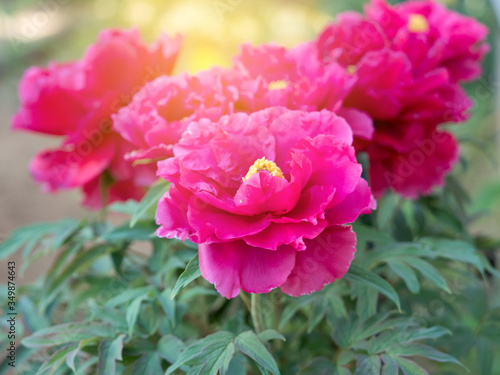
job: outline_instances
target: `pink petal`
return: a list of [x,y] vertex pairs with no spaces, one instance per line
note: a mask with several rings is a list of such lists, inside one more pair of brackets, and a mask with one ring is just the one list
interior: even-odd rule
[[306,250],[297,253],[295,266],[286,282],[280,286],[281,290],[285,293],[295,297],[321,290],[325,285],[343,277],[347,272],[355,253],[356,237],[350,226],[333,226],[328,228],[316,238],[312,240],[306,240]]
[[370,213],[372,208],[375,208],[375,202],[372,198],[371,192],[367,182],[363,179],[360,179],[354,191],[346,196],[344,200],[337,205],[332,207],[325,212],[327,221],[329,225],[339,225],[354,222],[359,215]]
[[242,241],[232,241],[223,243],[199,244],[199,255],[200,269],[203,277],[214,285],[218,292],[227,299],[236,297],[241,289],[249,293],[266,293],[279,286],[285,281],[293,268],[295,263],[295,250],[287,246],[282,246],[277,251],[272,251],[249,246]]

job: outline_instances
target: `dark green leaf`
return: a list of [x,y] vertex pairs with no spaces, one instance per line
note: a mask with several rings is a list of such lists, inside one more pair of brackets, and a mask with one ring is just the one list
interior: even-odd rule
[[336,367],[331,361],[327,359],[322,357],[318,357],[313,360],[310,365],[300,371],[297,375],[329,375],[336,374]]
[[363,355],[356,355],[356,369],[354,375],[363,375],[372,374],[376,375],[380,374],[381,366],[381,360],[379,356],[375,355],[369,355],[371,356]]
[[435,361],[442,362],[450,362],[455,363],[465,368],[457,359],[450,355],[443,353],[436,349],[426,345],[420,344],[397,344],[387,349],[387,354],[394,356],[422,356]]
[[179,357],[180,353],[184,350],[186,346],[180,339],[175,336],[169,334],[164,336],[159,340],[157,350],[159,355],[171,363],[175,363]]
[[201,276],[201,272],[199,266],[199,259],[197,255],[191,259],[187,265],[185,270],[179,277],[176,283],[170,296],[171,299],[175,298],[180,291],[186,287],[186,286],[197,278]]
[[36,373],[38,375],[51,375],[55,374],[60,367],[65,361],[67,355],[78,347],[78,344],[72,344],[58,350],[51,355],[41,366]]
[[428,262],[421,259],[412,257],[407,257],[405,261],[420,272],[424,278],[425,278],[440,288],[450,293],[451,293],[445,279],[443,277],[435,267]]
[[251,331],[247,331],[242,333],[236,338],[235,343],[239,350],[251,358],[260,365],[264,368],[270,371],[275,375],[279,375],[280,373],[274,358],[273,358],[257,335]]
[[429,375],[429,373],[424,369],[418,365],[414,362],[404,358],[398,357],[393,359],[398,363],[398,365],[404,373],[406,375]]
[[392,259],[387,263],[390,267],[405,283],[410,292],[414,294],[418,293],[420,289],[420,285],[416,274],[411,267],[406,264],[405,262]]
[[394,289],[389,283],[374,273],[361,268],[355,265],[351,265],[348,272],[344,278],[349,281],[354,283],[358,283],[372,287],[380,292],[393,301],[396,305],[399,311],[401,310],[400,305],[400,301],[396,291]]

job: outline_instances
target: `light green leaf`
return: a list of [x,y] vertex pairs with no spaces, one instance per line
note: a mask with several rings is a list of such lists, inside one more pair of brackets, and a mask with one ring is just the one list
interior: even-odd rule
[[158,353],[154,352],[146,352],[135,362],[131,372],[131,374],[150,375],[162,375],[164,372],[161,365],[160,360]]
[[260,339],[263,341],[269,341],[275,339],[286,341],[286,339],[283,335],[276,331],[272,329],[268,329],[258,333],[259,340]]
[[140,219],[141,219],[145,216],[146,212],[154,206],[156,206],[160,198],[167,192],[169,187],[169,183],[162,179],[160,179],[150,188],[144,197],[138,205],[130,221],[130,227],[134,227]]
[[91,322],[83,322],[79,323],[69,323],[57,325],[42,329],[23,339],[22,344],[29,348],[35,348],[49,346],[55,346],[87,339],[95,337],[113,337],[115,333],[110,324]]
[[279,375],[280,373],[274,358],[273,358],[257,335],[251,331],[247,331],[242,333],[236,338],[235,343],[239,350],[251,358],[261,366],[267,370],[271,371],[275,375]]
[[155,289],[151,286],[146,286],[138,288],[126,290],[118,294],[107,301],[105,305],[107,307],[115,307],[120,305],[129,303],[133,300],[140,296],[147,295]]
[[70,353],[78,347],[78,344],[72,344],[58,350],[51,355],[41,366],[36,373],[36,375],[51,375],[55,374],[62,364],[64,363],[67,356]]
[[389,283],[374,273],[361,268],[355,265],[351,265],[348,272],[345,276],[344,279],[354,283],[358,283],[372,287],[378,291],[383,294],[395,303],[399,311],[401,311],[400,305],[400,301],[396,291],[394,289]]
[[179,277],[174,287],[170,296],[171,299],[175,298],[179,292],[183,289],[190,283],[202,275],[199,266],[199,259],[197,254],[189,262],[186,267],[186,268]]
[[116,372],[116,361],[122,361],[123,340],[126,334],[120,334],[117,338],[113,340],[107,339],[102,340],[99,345],[98,350],[98,358],[97,375],[114,375]]
[[127,241],[150,240],[154,238],[154,234],[156,227],[153,223],[147,222],[141,222],[136,225],[132,228],[127,224],[117,227],[106,233],[100,236],[100,240],[114,243],[122,241]]
[[164,336],[159,340],[157,348],[158,354],[169,362],[171,363],[175,363],[179,357],[181,352],[187,347],[180,339],[173,335],[169,334]]
[[142,295],[140,296],[135,298],[126,309],[126,319],[128,326],[128,333],[129,337],[132,337],[135,329],[135,326],[142,302],[147,298],[147,295]]

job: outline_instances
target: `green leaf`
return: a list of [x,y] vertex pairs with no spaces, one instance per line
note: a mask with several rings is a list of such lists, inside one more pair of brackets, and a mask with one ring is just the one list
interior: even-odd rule
[[205,374],[216,375],[219,369],[226,372],[231,358],[234,353],[234,336],[231,332],[222,331],[210,335],[188,346],[180,355],[174,364],[168,368],[165,375],[169,375],[183,365],[193,366],[196,370],[196,374]]
[[169,362],[171,363],[175,363],[179,357],[180,353],[187,347],[180,339],[175,336],[169,334],[164,336],[159,340],[157,348],[158,354]]
[[274,358],[273,358],[257,335],[251,331],[247,331],[242,333],[236,338],[235,343],[239,350],[251,358],[260,365],[267,370],[271,371],[275,375],[279,375],[280,373]]
[[315,298],[315,295],[308,295],[295,298],[288,304],[284,308],[283,312],[279,326],[279,329],[282,330],[287,322],[291,320],[296,314],[298,310],[307,305],[313,302]]
[[404,358],[399,357],[395,357],[397,358],[394,358],[398,365],[404,373],[406,375],[429,375],[429,373],[424,369],[418,365],[414,362]]
[[355,265],[351,265],[348,272],[343,278],[353,283],[358,283],[364,285],[370,286],[377,290],[383,294],[395,303],[399,311],[401,311],[400,302],[397,292],[394,289],[389,283],[374,273],[361,268]]
[[382,370],[382,375],[398,375],[399,373],[399,367],[397,362],[391,357],[385,354],[381,355],[384,364]]
[[198,255],[195,255],[189,262],[186,267],[186,268],[179,277],[174,287],[170,296],[171,299],[175,298],[179,292],[183,289],[190,283],[202,275],[199,266],[199,260]]
[[147,294],[144,294],[140,296],[135,298],[126,309],[126,319],[128,326],[128,336],[132,338],[135,328],[135,326],[142,302],[147,298]]
[[172,324],[175,324],[176,320],[175,305],[175,301],[174,301],[168,297],[171,293],[170,289],[166,289],[156,296],[163,310],[171,320]]
[[356,355],[356,369],[354,375],[380,374],[381,364],[381,360],[379,356],[373,355],[368,356],[366,355]]
[[410,292],[414,294],[418,293],[420,289],[420,285],[416,274],[411,267],[406,264],[405,262],[392,259],[387,263],[390,267],[405,283]]
[[412,257],[407,257],[405,261],[420,272],[424,278],[428,279],[431,282],[440,288],[450,293],[451,293],[446,281],[443,277],[434,266],[433,266],[428,262],[421,259]]
[[80,323],[69,323],[57,325],[42,329],[23,339],[22,344],[29,348],[35,348],[49,346],[55,346],[77,341],[88,339],[95,337],[113,337],[115,333],[110,324],[91,322],[82,322]]
[[272,329],[268,329],[258,333],[258,335],[259,339],[263,341],[269,341],[275,339],[286,341],[286,339],[283,335],[276,331]]
[[19,228],[12,232],[8,238],[0,244],[0,259],[4,259],[8,257],[18,250],[26,246],[29,246],[29,251],[25,251],[25,256],[29,255],[34,246],[40,243],[43,238],[50,235],[55,235],[53,242],[58,248],[74,231],[78,227],[79,223],[73,219],[67,219],[51,223],[35,223]]
[[78,254],[64,270],[47,285],[47,294],[49,295],[55,291],[59,286],[64,284],[68,278],[69,278],[75,273],[87,268],[95,262],[99,258],[116,250],[117,249],[108,245],[98,245],[94,247],[84,251],[79,252]]
[[144,217],[147,211],[157,204],[160,198],[168,191],[169,183],[162,179],[160,179],[150,188],[144,197],[138,205],[130,221],[130,227],[134,227],[137,223],[140,220]]
[[120,334],[117,338],[113,340],[107,339],[102,340],[99,345],[98,350],[98,358],[97,375],[112,375],[116,373],[116,361],[122,361],[123,340],[126,334]]
[[107,307],[114,307],[123,304],[128,304],[133,300],[140,296],[146,295],[153,291],[155,287],[149,286],[142,287],[126,290],[118,294],[107,301],[105,305]]
[[60,367],[65,361],[67,355],[78,347],[78,344],[72,344],[58,350],[51,355],[41,366],[36,373],[36,375],[51,375],[55,374]]
[[82,341],[80,341],[75,349],[73,350],[69,353],[68,354],[66,358],[66,365],[74,372],[76,372],[75,366],[75,362],[74,364],[77,355],[82,347]]
[[322,357],[318,357],[313,360],[310,365],[300,371],[297,375],[331,375],[337,373],[335,365],[331,361],[327,359]]
[[426,345],[420,344],[396,344],[396,345],[387,349],[387,354],[394,356],[422,356],[429,359],[440,362],[450,362],[455,363],[459,365],[464,368],[466,367],[462,363],[452,356],[444,353],[432,347]]
[[247,374],[246,367],[246,357],[240,353],[236,353],[238,354],[234,355],[229,365],[227,373],[229,375],[245,375]]
[[141,356],[134,364],[132,369],[130,373],[132,374],[149,375],[163,375],[164,371],[163,371],[158,353],[154,352],[147,352]]
[[433,239],[427,238],[421,241],[431,246],[434,250],[434,252],[437,256],[452,260],[464,262],[474,265],[481,273],[484,269],[483,264],[475,247],[471,244],[467,242],[458,240]]
[[493,366],[495,357],[494,348],[494,344],[490,341],[480,337],[477,341],[476,349],[479,362],[480,369],[481,371],[481,375],[491,375],[493,372]]
[[149,222],[140,222],[132,228],[127,224],[118,227],[113,229],[105,234],[101,235],[99,239],[105,241],[109,242],[114,243],[122,241],[127,241],[150,240],[154,238],[154,234],[156,227],[153,223]]

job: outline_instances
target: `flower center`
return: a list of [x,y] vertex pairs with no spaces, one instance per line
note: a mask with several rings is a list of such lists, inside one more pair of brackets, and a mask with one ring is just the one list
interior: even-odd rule
[[346,68],[347,73],[351,75],[354,75],[356,73],[357,69],[358,68],[354,65],[348,65]]
[[287,88],[288,84],[286,80],[276,80],[269,83],[268,88],[270,90],[274,90],[283,89]]
[[428,31],[429,29],[429,24],[427,20],[423,15],[417,14],[411,14],[409,18],[408,24],[408,28],[410,32],[417,33],[423,33]]
[[264,157],[260,158],[262,159],[257,159],[254,163],[249,169],[245,177],[242,178],[243,182],[250,178],[253,175],[257,173],[262,170],[266,170],[273,176],[284,178],[284,176],[280,168],[272,161],[268,160]]

